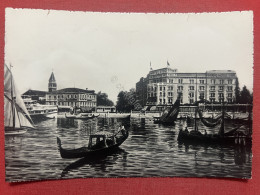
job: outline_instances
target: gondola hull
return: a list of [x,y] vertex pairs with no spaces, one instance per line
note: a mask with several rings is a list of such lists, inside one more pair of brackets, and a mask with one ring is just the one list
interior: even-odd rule
[[78,115],[66,115],[65,113],[65,117],[69,119],[76,119],[87,120],[96,118],[100,115],[94,115],[94,114],[90,116]]
[[117,149],[128,137],[128,132],[125,136],[118,138],[115,144],[104,147],[97,149],[92,149],[87,147],[83,147],[76,149],[66,149],[62,148],[60,139],[57,136],[57,141],[60,154],[62,158],[75,158],[92,157],[97,156],[104,155],[109,152],[111,152]]
[[193,133],[187,132],[180,130],[178,136],[178,141],[180,142],[192,144],[196,144],[213,145],[222,145],[243,146],[247,146],[251,147],[252,143],[252,139],[251,136],[227,136],[221,136],[217,134],[210,135],[206,135],[199,133],[201,132]]

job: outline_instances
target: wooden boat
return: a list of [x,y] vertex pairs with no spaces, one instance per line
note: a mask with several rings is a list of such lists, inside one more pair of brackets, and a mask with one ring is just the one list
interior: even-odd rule
[[109,152],[113,151],[119,147],[128,137],[129,134],[127,130],[125,130],[124,126],[120,127],[120,128],[116,134],[109,133],[104,131],[98,132],[96,134],[90,135],[88,147],[83,147],[75,149],[64,149],[62,146],[61,141],[57,136],[57,142],[59,151],[62,158],[76,158],[91,157],[95,156],[104,155]]
[[218,134],[207,134],[205,130],[205,134],[202,134],[198,129],[196,119],[195,122],[195,126],[194,130],[190,131],[188,131],[187,126],[185,130],[180,129],[178,136],[178,141],[183,142],[193,143],[200,144],[211,144],[230,145],[234,145],[251,146],[252,144],[252,139],[250,131],[242,130],[242,125],[236,127],[228,132],[225,132],[224,125],[224,121],[225,115],[224,110],[222,111],[221,124],[220,129]]
[[125,119],[130,119],[131,115],[129,114],[121,113],[123,114],[119,113],[102,113],[100,116],[100,118],[110,118]]
[[65,114],[65,117],[71,119],[79,119],[86,120],[96,118],[100,115],[99,114],[85,113],[81,113],[77,114],[71,114],[69,115]]
[[5,129],[5,135],[18,135],[26,133],[28,129],[33,128],[33,122],[26,108],[23,100],[15,84],[13,76],[11,71],[5,63],[4,70],[4,109],[5,117],[4,115]]
[[172,106],[168,112],[167,107],[166,109],[163,113],[161,117],[153,117],[154,119],[154,123],[157,124],[164,124],[169,125],[174,124],[174,123],[176,120],[179,113],[180,100],[180,96],[178,96],[177,100],[175,102]]

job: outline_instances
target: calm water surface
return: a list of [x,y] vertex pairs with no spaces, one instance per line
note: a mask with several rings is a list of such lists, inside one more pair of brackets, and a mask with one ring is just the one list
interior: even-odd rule
[[[5,136],[6,176],[6,181],[16,181],[69,178],[98,177],[172,177],[176,176],[181,177],[226,177],[251,178],[251,168],[252,154],[251,149],[214,146],[186,145],[178,143],[177,138],[179,129],[186,121],[178,120],[174,126],[155,125],[151,119],[142,119],[138,118],[129,120],[117,119],[96,119],[88,121],[74,120],[64,118],[61,115],[59,118],[38,122],[35,130],[29,130],[26,134],[19,136]],[[57,144],[57,137],[61,137],[63,148],[75,148],[88,145],[88,141],[89,135],[101,130],[115,131],[122,122],[129,129],[130,133],[129,137],[120,147],[117,151],[95,159],[62,159],[58,151]],[[213,132],[218,132],[218,128],[214,129],[207,129],[208,133]],[[234,127],[232,123],[227,123],[225,127],[230,128]],[[193,126],[193,124],[188,124],[188,126]]]

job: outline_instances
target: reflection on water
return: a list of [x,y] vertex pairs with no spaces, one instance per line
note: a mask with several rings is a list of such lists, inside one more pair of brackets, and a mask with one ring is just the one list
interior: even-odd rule
[[[6,160],[6,181],[13,181],[68,178],[99,177],[143,177],[156,176],[203,177],[207,176],[214,177],[226,177],[251,178],[251,169],[252,153],[250,148],[238,148],[230,146],[216,146],[190,145],[178,142],[177,139],[179,128],[187,122],[183,120],[178,120],[174,126],[166,126],[158,124],[153,124],[152,119],[140,119],[138,118],[129,120],[117,119],[97,119],[85,121],[62,118],[57,118],[36,123],[37,129],[28,131],[27,133],[21,136],[6,136],[5,148]],[[122,122],[130,131],[130,136],[120,147],[117,151],[98,158],[92,159],[85,158],[81,159],[62,159],[57,149],[56,136],[60,137],[64,148],[75,148],[88,145],[88,141],[89,135],[100,130],[104,130],[112,132],[116,131]],[[219,128],[206,128],[207,132],[217,132]],[[232,128],[234,124],[226,122],[227,128]],[[187,125],[191,128],[194,122],[189,120]]]

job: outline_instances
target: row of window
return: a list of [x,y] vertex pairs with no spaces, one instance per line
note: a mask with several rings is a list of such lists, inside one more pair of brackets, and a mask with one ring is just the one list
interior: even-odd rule
[[[165,104],[169,103],[167,104],[172,104],[173,102],[173,98],[168,98],[168,99],[167,103],[165,98],[163,99],[159,99],[159,104]],[[226,99],[228,103],[231,103],[233,101],[232,98],[228,97]],[[194,98],[190,98],[189,101],[190,104],[193,104],[195,102]],[[216,102],[216,98],[215,97],[211,97],[210,100],[210,102]],[[224,97],[219,97],[218,100],[219,102],[223,102],[224,101]],[[181,97],[180,102],[183,103],[183,99]],[[205,97],[201,96],[202,99]]]
[[[210,82],[210,84],[233,84],[233,80],[231,79],[226,80],[224,79],[211,79]],[[149,81],[149,83],[174,83],[174,80],[172,79],[165,79],[159,78],[161,79],[154,79]],[[197,79],[199,84],[204,84],[206,83],[206,79]],[[189,83],[191,84],[195,84],[196,79],[189,79]],[[185,83],[184,82],[184,79],[180,78],[179,80],[178,78],[178,83],[181,84]]]
[[57,102],[59,103],[55,102],[48,102],[48,105],[52,105],[67,106],[80,106],[91,107],[95,107],[96,105],[96,103],[94,102]]
[[95,99],[95,95],[56,95],[58,96],[54,95],[49,95],[49,99],[55,99],[59,98],[57,99],[69,98],[73,98],[77,99],[79,97],[80,100]]
[[[148,92],[153,91],[157,91],[157,87],[148,87]],[[205,90],[205,86],[198,86],[198,88],[200,91],[204,91]],[[165,91],[166,89],[166,87],[164,86],[160,86],[159,89],[161,91]],[[214,91],[216,90],[216,86],[210,86],[210,91]],[[233,90],[233,86],[227,86],[227,91],[231,91]],[[218,90],[221,91],[225,90],[224,89],[224,86],[218,86]],[[183,86],[179,86],[177,87],[178,91],[182,91],[183,90]],[[168,91],[172,91],[173,90],[173,86],[168,86]],[[195,90],[195,86],[189,86],[189,90]]]
[[[157,97],[157,93],[148,93],[148,97]],[[199,95],[200,100],[201,98],[204,99],[205,95],[205,93],[204,92],[200,92]],[[189,98],[193,98],[195,96],[194,94],[196,93],[192,92],[189,92]],[[160,92],[159,97],[165,97],[166,95],[166,93],[164,92]],[[168,97],[172,97],[173,96],[173,92],[168,92]],[[229,98],[232,98],[232,93],[227,93],[227,97]],[[218,93],[219,98],[220,97],[224,97],[224,93]],[[210,97],[215,97],[215,93],[210,93]]]

